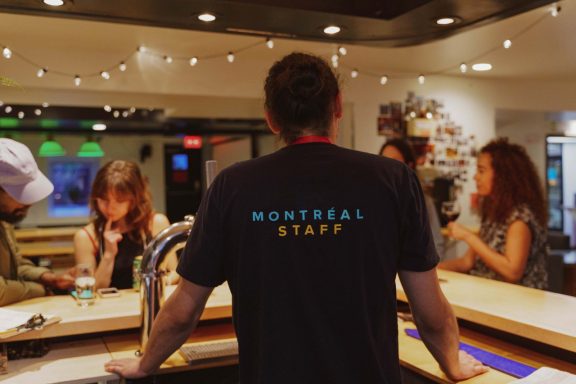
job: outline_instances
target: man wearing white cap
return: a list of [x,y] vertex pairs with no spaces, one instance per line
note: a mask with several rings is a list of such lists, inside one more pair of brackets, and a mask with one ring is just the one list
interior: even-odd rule
[[48,196],[54,189],[53,185],[39,169],[30,151],[25,145],[10,139],[1,138],[0,143],[0,306],[6,305],[27,299],[46,295],[46,287],[52,287],[63,289],[73,286],[74,280],[69,274],[57,275],[46,268],[36,266],[29,260],[22,258],[16,245],[12,225],[24,219],[30,206]]

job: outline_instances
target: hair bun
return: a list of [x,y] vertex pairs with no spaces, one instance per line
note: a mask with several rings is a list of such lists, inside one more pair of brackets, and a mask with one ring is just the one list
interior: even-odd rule
[[310,70],[308,70],[292,78],[288,87],[289,92],[295,97],[302,100],[308,100],[320,94],[324,86],[323,81],[317,74]]

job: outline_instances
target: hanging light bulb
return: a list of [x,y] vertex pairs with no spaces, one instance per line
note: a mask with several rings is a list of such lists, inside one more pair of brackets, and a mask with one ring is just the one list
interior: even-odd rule
[[388,80],[388,76],[386,75],[382,75],[384,76],[381,76],[380,80],[380,84],[383,85],[387,84]]
[[47,108],[49,107],[49,103],[48,102],[44,102],[41,104],[43,108]]
[[25,117],[25,113],[23,111],[19,111],[18,113],[18,117],[19,119],[23,119]]
[[229,52],[227,56],[227,59],[229,63],[233,63],[235,59],[235,57],[233,53],[234,52]]
[[74,83],[76,87],[79,87],[81,85],[81,81],[82,81],[80,77],[81,76],[75,75],[74,79]]
[[125,72],[127,68],[127,64],[126,66],[125,62],[121,62],[119,65],[119,70],[123,72]]
[[120,112],[117,110],[116,109],[113,113],[113,117],[116,118],[118,118],[120,116]]
[[468,68],[466,63],[461,63],[459,67],[459,68],[461,72],[462,73],[466,73]]
[[127,116],[128,118],[129,112],[127,111],[123,111],[122,113],[122,117],[126,118]]
[[195,57],[190,58],[189,62],[190,66],[194,66],[197,65],[198,61],[198,58],[194,56]]
[[266,43],[267,47],[271,49],[274,48],[274,42],[271,38],[267,38],[266,41]]
[[165,62],[169,64],[171,64],[173,62],[173,58],[170,56],[165,55],[164,58]]
[[37,108],[34,110],[34,114],[37,116],[40,116],[42,113],[41,109]]
[[12,109],[12,107],[10,106],[6,106],[5,109],[5,113],[7,113],[7,114],[11,113]]
[[10,48],[6,47],[4,47],[2,51],[3,57],[7,59],[10,59],[12,56],[12,52]]
[[42,68],[37,71],[37,77],[41,78],[47,73],[47,69],[43,68]]
[[338,54],[334,54],[331,56],[331,60],[333,68],[338,68],[339,60],[339,56]]
[[347,49],[343,46],[339,46],[338,48],[338,52],[340,55],[345,56],[347,53]]
[[358,70],[357,69],[353,69],[351,72],[351,77],[353,78],[357,78],[359,74]]
[[424,84],[425,82],[425,76],[422,74],[418,76],[418,81],[420,85]]
[[100,75],[103,79],[108,80],[110,79],[110,73],[106,71],[102,71],[101,70]]
[[130,107],[129,112],[131,113],[129,114],[134,114],[136,112],[136,108],[134,107]]
[[550,13],[552,17],[557,17],[559,14],[561,10],[561,7],[556,3],[554,3],[550,9]]
[[512,41],[508,39],[503,42],[503,46],[505,49],[509,49],[512,45]]
[[105,104],[104,109],[106,112],[111,112],[112,110],[111,106],[110,105],[106,105]]

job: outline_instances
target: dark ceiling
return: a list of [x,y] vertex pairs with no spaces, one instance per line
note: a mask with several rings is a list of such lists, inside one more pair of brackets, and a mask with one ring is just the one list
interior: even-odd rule
[[[71,18],[214,32],[221,32],[322,41],[382,46],[401,46],[421,44],[444,38],[463,31],[500,20],[554,2],[550,0],[357,0],[129,0],[69,0],[61,7],[46,6],[41,0],[0,0],[0,12]],[[435,19],[446,16],[457,17],[460,21],[449,26],[436,26]],[[328,36],[323,33],[323,27],[333,24],[339,25],[343,29],[338,35]],[[211,12],[217,16],[217,20],[209,24],[198,20],[196,16],[204,12]]]

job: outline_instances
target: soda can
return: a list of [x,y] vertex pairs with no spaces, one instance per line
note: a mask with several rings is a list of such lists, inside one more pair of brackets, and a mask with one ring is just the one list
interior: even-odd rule
[[133,270],[133,289],[139,292],[141,279],[140,275],[140,271],[142,260],[142,256],[136,256],[133,261],[133,267],[132,272]]

